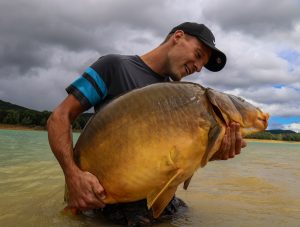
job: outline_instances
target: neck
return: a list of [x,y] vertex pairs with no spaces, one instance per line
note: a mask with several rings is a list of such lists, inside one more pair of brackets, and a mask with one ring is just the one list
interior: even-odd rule
[[163,77],[165,77],[167,76],[166,67],[165,67],[167,63],[167,57],[168,49],[167,45],[163,44],[161,45],[149,52],[141,56],[141,59],[155,72]]

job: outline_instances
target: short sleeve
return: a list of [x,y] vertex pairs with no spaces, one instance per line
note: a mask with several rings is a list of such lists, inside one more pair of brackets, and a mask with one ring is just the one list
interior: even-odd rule
[[74,95],[80,102],[82,106],[86,109],[88,109],[93,106],[97,105],[106,97],[107,93],[107,87],[101,75],[101,72],[97,72],[94,68],[90,67],[88,67],[83,74],[67,87],[66,90],[68,93]]

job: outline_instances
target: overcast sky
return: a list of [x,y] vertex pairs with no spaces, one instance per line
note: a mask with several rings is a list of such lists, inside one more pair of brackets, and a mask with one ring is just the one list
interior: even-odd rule
[[75,0],[0,0],[0,99],[13,103],[38,110],[52,110],[66,95],[65,88],[100,56],[110,53],[131,54],[143,54],[160,44],[172,27],[186,21],[191,21],[206,24],[215,33],[217,47],[225,52],[227,56],[227,64],[222,71],[215,73],[204,70],[189,77],[188,80],[223,91],[240,96],[260,107],[271,114],[270,128],[292,129],[300,132],[300,0],[254,0],[250,1],[228,0]]

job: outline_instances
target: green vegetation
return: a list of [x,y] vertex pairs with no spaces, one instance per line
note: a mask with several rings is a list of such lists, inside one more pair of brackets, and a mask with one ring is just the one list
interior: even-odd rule
[[[36,128],[36,127],[45,129],[46,127],[47,120],[52,112],[46,111],[42,111],[42,112],[30,109],[20,106],[12,104],[11,103],[0,100],[0,123],[9,124],[29,126],[29,127]],[[93,114],[89,113],[83,113],[77,118],[73,124],[73,129],[83,129],[88,120],[91,116]]]
[[[39,128],[45,129],[48,117],[50,116],[51,112],[47,111],[42,111],[42,112],[30,109],[20,106],[16,105],[0,100],[0,123],[8,124],[21,125],[28,126],[34,128],[38,127]],[[300,134],[290,130],[283,130],[279,129],[277,130],[267,130],[263,132],[256,133],[248,136],[245,138],[256,139],[274,140],[295,141],[300,141]],[[73,124],[73,129],[79,130],[83,129],[86,124],[88,120],[92,115],[91,113],[83,113],[77,118]]]
[[300,141],[300,134],[290,130],[266,130],[266,131],[255,133],[247,136],[246,138],[257,139],[274,140],[293,141]]

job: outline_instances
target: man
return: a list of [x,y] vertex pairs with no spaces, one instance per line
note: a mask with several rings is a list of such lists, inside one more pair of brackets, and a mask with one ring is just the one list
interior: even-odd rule
[[[69,197],[68,206],[84,211],[99,208],[104,208],[102,212],[108,216],[111,214],[121,216],[120,220],[126,219],[124,224],[136,224],[151,223],[151,218],[144,214],[131,217],[126,211],[133,209],[133,214],[143,206],[144,201],[131,204],[137,204],[137,209],[132,208],[130,203],[125,209],[123,204],[114,206],[110,205],[105,206],[102,200],[105,198],[105,190],[101,185],[96,177],[90,173],[81,171],[76,165],[73,159],[73,149],[71,125],[78,115],[93,106],[97,110],[99,107],[113,98],[125,92],[154,83],[169,81],[169,77],[174,81],[180,81],[182,78],[195,72],[200,72],[203,66],[212,71],[220,71],[224,66],[226,62],[226,55],[215,47],[215,40],[213,34],[205,25],[195,23],[185,22],[172,29],[164,42],[156,48],[149,52],[141,56],[108,55],[100,58],[84,72],[82,76],[72,83],[67,89],[68,95],[63,101],[53,112],[48,121],[48,132],[49,142],[52,150],[63,170],[67,187],[69,191]],[[238,124],[232,123],[227,129],[220,149],[211,160],[221,159],[225,160],[231,158],[240,153],[241,147],[245,146],[240,133]],[[167,209],[176,210],[176,204],[182,204],[179,199],[174,198]]]

